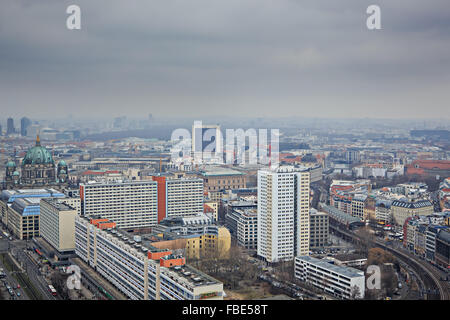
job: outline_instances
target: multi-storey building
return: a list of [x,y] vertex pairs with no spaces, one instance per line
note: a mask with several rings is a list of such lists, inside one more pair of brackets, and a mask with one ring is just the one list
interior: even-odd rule
[[80,258],[105,278],[130,299],[135,300],[188,300],[223,299],[223,284],[215,279],[185,264],[185,258],[175,254],[170,250],[164,249],[159,250],[145,242],[132,240],[127,233],[115,228],[115,224],[101,219],[90,219],[76,216],[75,221],[75,252]]
[[235,170],[223,168],[215,168],[206,170],[201,173],[204,183],[204,192],[211,192],[227,190],[234,189],[241,189],[246,188],[246,178],[244,173]]
[[210,257],[227,258],[231,244],[231,235],[227,228],[219,225],[215,223],[204,214],[195,216],[187,216],[183,217],[179,216],[170,217],[163,220],[156,226],[152,228],[152,234],[142,236],[151,242],[154,247],[161,248],[168,248],[174,250],[183,250],[187,259],[201,259]]
[[208,199],[204,199],[204,213],[206,213],[211,216],[212,220],[216,222],[218,221],[219,217],[219,202]]
[[331,295],[335,296],[342,299],[363,299],[365,291],[365,279],[364,272],[350,267],[338,266],[330,263],[329,261],[317,259],[309,256],[300,256],[295,258],[295,277],[300,280],[309,283]]
[[378,222],[381,222],[385,224],[390,224],[392,220],[391,208],[392,202],[391,200],[390,200],[381,199],[376,201],[375,208],[375,217]]
[[15,236],[21,240],[28,240],[36,236],[39,236],[39,222],[40,208],[39,204],[40,200],[39,198],[17,198],[8,209],[8,222],[7,227]]
[[270,263],[284,260],[287,261],[292,261],[296,255],[309,255],[309,230],[310,226],[309,213],[310,201],[309,203],[310,181],[310,177],[309,173],[293,166],[286,166],[271,170],[262,170],[258,171],[258,214],[257,255]]
[[436,264],[445,270],[448,270],[450,266],[450,231],[446,230],[441,230],[436,237],[436,243],[435,258]]
[[310,248],[316,248],[323,247],[329,244],[330,241],[329,236],[329,215],[325,212],[320,212],[313,208],[310,208]]
[[3,190],[1,194],[0,205],[0,210],[1,220],[6,226],[8,223],[8,209],[16,199],[21,198],[64,198],[65,196],[64,194],[54,189],[19,189],[17,190]]
[[141,181],[137,182],[107,183],[102,183],[80,184],[81,214],[87,217],[97,215],[106,218],[116,223],[119,228],[129,229],[144,228],[153,226],[158,223],[158,186],[156,181]]
[[358,218],[362,220],[366,220],[365,211],[365,202],[367,198],[367,195],[363,194],[357,194],[352,198],[351,203],[351,215]]
[[391,206],[391,210],[394,223],[403,226],[407,218],[413,216],[426,216],[434,213],[434,205],[428,200],[408,201],[398,200],[394,200]]
[[422,258],[425,258],[426,254],[426,237],[427,225],[423,224],[424,225],[419,225],[416,229],[414,242],[414,254]]
[[427,226],[426,235],[426,260],[435,263],[436,239],[438,233],[442,230],[444,230],[448,228],[447,226],[443,226],[431,224]]
[[227,227],[230,231],[231,235],[236,239],[238,245],[251,250],[256,250],[257,246],[257,212],[256,207],[252,209],[235,209],[228,213],[227,213],[225,218]]
[[197,215],[203,213],[203,180],[198,178],[167,179],[165,176],[154,176],[153,180],[157,182],[158,194],[158,222],[167,217],[180,216]]
[[75,218],[77,215],[76,209],[65,204],[62,199],[42,199],[40,202],[40,235],[59,252],[74,251],[75,249]]
[[80,197],[78,196],[67,196],[67,194],[65,192],[66,197],[62,198],[61,201],[63,203],[75,209],[78,215],[81,215],[81,204]]

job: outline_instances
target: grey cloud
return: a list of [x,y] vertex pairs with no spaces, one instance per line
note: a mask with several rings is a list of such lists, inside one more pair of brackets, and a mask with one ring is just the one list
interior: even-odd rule
[[68,31],[65,27],[65,9],[72,1],[40,1],[6,0],[1,3],[0,20],[0,90],[2,110],[18,115],[62,116],[76,111],[99,116],[103,114],[158,115],[220,115],[228,112],[248,116],[375,116],[374,109],[391,117],[450,117],[448,112],[450,61],[450,15],[447,0],[377,1],[382,9],[383,31],[369,31],[365,28],[366,10],[371,1],[218,0],[112,1],[76,1],[82,10],[82,31]]

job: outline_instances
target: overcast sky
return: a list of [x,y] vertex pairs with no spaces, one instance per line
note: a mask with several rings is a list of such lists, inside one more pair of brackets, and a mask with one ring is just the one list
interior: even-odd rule
[[[68,1],[46,0],[2,0],[0,4],[0,116],[61,117],[71,114],[75,116],[147,116],[148,112],[156,116],[242,115],[248,117],[270,117],[303,116],[307,117],[450,118],[450,0],[326,0],[76,0]],[[366,8],[374,3],[381,7],[382,30],[369,31],[366,26]],[[81,7],[81,30],[66,30],[66,7],[74,3]]]

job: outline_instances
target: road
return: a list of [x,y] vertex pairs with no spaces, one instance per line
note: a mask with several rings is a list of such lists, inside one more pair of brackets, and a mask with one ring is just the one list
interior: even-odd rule
[[[23,288],[18,289],[18,285],[19,285],[18,281],[14,278],[13,274],[4,266],[1,260],[0,261],[0,269],[3,269],[3,273],[5,273],[6,277],[1,280],[0,285],[1,286],[0,290],[4,292],[4,296],[6,300],[8,297],[11,301],[13,299],[16,300],[29,300],[29,298]],[[8,285],[12,288],[14,292],[14,296],[10,296],[6,288],[6,285]],[[17,293],[20,293],[20,296],[17,295]]]
[[[39,290],[42,297],[47,300],[57,300],[58,298],[52,295],[49,291],[48,287],[49,283],[45,280],[39,269],[39,266],[29,257],[27,251],[27,242],[22,240],[9,240],[2,233],[2,239],[0,239],[0,252],[10,252],[16,261],[19,262],[22,268],[26,273],[32,284],[37,290]],[[4,228],[2,231],[5,232]]]
[[49,300],[57,300],[57,298],[50,293],[48,287],[49,283],[45,280],[39,268],[26,252],[26,248],[15,247],[15,244],[11,243],[11,252],[18,262],[19,261],[26,272],[28,277],[33,284],[40,292],[44,299]]

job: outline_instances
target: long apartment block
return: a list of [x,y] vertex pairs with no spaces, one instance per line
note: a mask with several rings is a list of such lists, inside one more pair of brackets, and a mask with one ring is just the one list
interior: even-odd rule
[[116,223],[118,227],[123,229],[144,228],[154,226],[166,217],[178,216],[195,215],[199,214],[203,212],[203,183],[202,179],[168,179],[159,176],[150,181],[110,183],[95,183],[81,184],[80,189],[81,209],[82,215],[87,216],[99,215],[103,218],[107,218]]
[[223,283],[185,264],[185,258],[175,254],[170,250],[153,248],[150,243],[130,238],[129,234],[117,228],[114,223],[106,219],[89,218],[76,216],[75,225],[75,251],[77,255],[97,272],[108,280],[130,299],[135,300],[203,300],[208,299],[223,300]]
[[158,222],[168,217],[179,216],[185,216],[202,214],[204,209],[203,206],[203,180],[199,178],[185,179],[186,178],[176,179],[168,179],[163,176],[154,176],[152,179],[158,183]]

